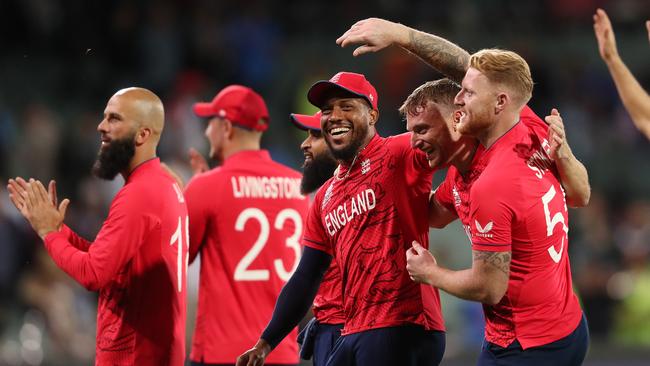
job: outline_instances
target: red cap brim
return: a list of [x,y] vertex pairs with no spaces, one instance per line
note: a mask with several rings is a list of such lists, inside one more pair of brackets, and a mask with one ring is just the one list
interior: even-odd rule
[[368,102],[372,109],[374,109],[373,103],[369,100],[367,96],[356,92],[328,80],[322,80],[317,82],[308,90],[307,98],[311,104],[321,109],[327,100],[332,94],[335,91],[343,91],[360,98],[364,99]]
[[197,116],[205,118],[214,116],[217,114],[212,105],[212,103],[195,103],[193,106],[193,111]]
[[294,113],[290,114],[291,120],[296,127],[303,130],[310,130],[319,131],[321,130],[320,119],[312,115],[297,114]]

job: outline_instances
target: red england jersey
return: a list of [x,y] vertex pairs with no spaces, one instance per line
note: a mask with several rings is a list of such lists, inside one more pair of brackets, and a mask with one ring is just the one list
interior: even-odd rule
[[568,217],[564,194],[556,166],[549,156],[548,127],[527,106],[522,112],[520,122],[486,150],[480,145],[469,173],[464,179],[454,167],[450,167],[446,179],[436,191],[435,197],[439,202],[457,213],[472,243],[472,249],[482,251],[512,251],[512,256],[508,288],[502,300],[495,306],[483,305],[486,321],[486,340],[505,348],[517,338],[524,349],[547,344],[569,335],[580,323],[582,312],[576,296],[573,292],[569,259],[567,254],[568,244]]
[[[190,357],[192,361],[208,363],[234,363],[237,357],[257,341],[272,315],[276,300],[283,286],[295,270],[301,255],[300,237],[303,231],[303,221],[308,209],[308,199],[300,193],[301,173],[273,161],[266,150],[248,150],[231,155],[222,166],[197,176],[190,181],[185,192],[190,218],[190,262],[201,252],[199,298],[196,325]],[[267,363],[298,364],[297,331],[294,329],[267,358]]]
[[335,258],[341,273],[345,325],[342,334],[350,334],[371,329],[417,323],[427,329],[444,330],[438,291],[434,287],[417,284],[410,279],[406,267],[405,253],[414,239],[428,247],[428,197],[431,187],[432,171],[429,167],[424,153],[410,147],[410,134],[403,134],[398,136],[383,138],[376,135],[359,154],[352,166],[341,166],[336,176],[327,181],[317,193],[309,214],[303,240],[304,245],[326,252]]
[[320,324],[342,324],[345,320],[343,309],[343,303],[342,296],[343,292],[342,285],[342,279],[339,267],[334,257],[331,263],[321,282],[319,289],[314,300],[312,309],[315,317]]
[[158,158],[142,163],[131,173],[111,204],[109,215],[93,243],[86,241],[64,226],[60,232],[51,233],[45,237],[45,246],[56,264],[87,289],[99,292],[97,324],[96,365],[170,365],[179,366],[184,364],[185,354],[186,284],[188,246],[187,235],[187,208],[181,191],[173,179],[161,168]]

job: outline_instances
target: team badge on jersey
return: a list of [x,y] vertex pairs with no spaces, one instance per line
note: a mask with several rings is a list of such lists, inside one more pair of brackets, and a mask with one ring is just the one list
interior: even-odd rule
[[334,180],[332,180],[332,181],[328,187],[323,198],[321,209],[322,209],[326,206],[330,199],[331,199],[332,195]]
[[365,174],[370,171],[370,159],[365,159],[365,160],[361,162],[361,170],[362,174]]

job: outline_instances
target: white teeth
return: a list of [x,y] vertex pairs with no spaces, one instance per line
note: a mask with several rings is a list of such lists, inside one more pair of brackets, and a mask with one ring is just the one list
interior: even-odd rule
[[330,130],[330,134],[333,135],[341,134],[350,131],[350,129],[348,128],[342,127],[338,127],[340,128],[334,128]]

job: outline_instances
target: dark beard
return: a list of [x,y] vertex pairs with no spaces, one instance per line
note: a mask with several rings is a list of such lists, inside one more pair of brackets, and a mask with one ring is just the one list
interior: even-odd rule
[[368,133],[368,126],[360,126],[356,128],[355,134],[353,139],[348,146],[338,150],[334,149],[327,138],[325,140],[327,144],[330,151],[335,159],[349,163],[350,163],[359,152],[364,140]]
[[117,174],[128,169],[129,164],[135,153],[135,144],[134,140],[135,134],[132,136],[117,140],[112,140],[107,148],[100,149],[96,160],[92,168],[92,174],[99,178],[107,180],[113,180]]
[[300,188],[302,194],[308,194],[313,192],[323,185],[327,180],[331,178],[338,164],[337,162],[328,152],[314,157],[312,161],[303,165],[303,175]]

